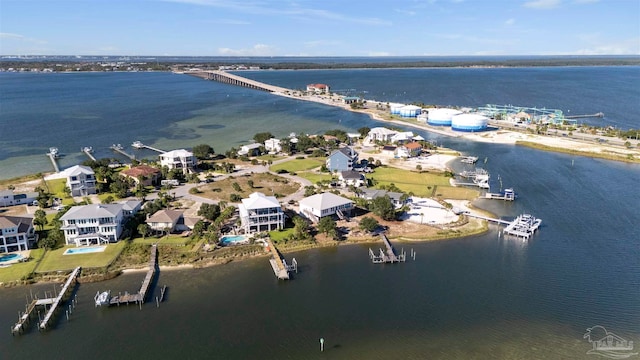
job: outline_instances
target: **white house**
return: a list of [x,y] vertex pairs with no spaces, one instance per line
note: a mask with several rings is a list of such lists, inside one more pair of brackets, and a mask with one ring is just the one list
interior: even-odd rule
[[264,144],[266,150],[270,152],[277,153],[281,152],[282,150],[281,143],[281,139],[272,138],[267,140],[266,140]]
[[262,145],[259,143],[251,143],[253,144],[243,145],[238,152],[238,155],[242,155],[253,156],[257,154],[259,150],[259,149]]
[[393,136],[399,132],[383,127],[375,127],[370,130],[367,136],[367,140],[371,142],[379,141],[384,142],[390,142]]
[[270,231],[284,228],[285,220],[285,215],[279,202],[274,196],[267,196],[259,192],[255,192],[250,195],[248,199],[242,199],[242,203],[238,206],[243,229],[246,234],[263,231]]
[[117,242],[123,231],[123,224],[127,217],[127,212],[131,214],[139,209],[139,205],[136,206],[132,203],[115,203],[111,204],[93,204],[81,206],[75,206],[69,209],[60,219],[63,223],[61,229],[64,233],[65,239],[67,245],[73,244],[77,246],[96,244],[105,244],[111,242]]
[[340,172],[339,177],[340,183],[341,181],[342,186],[349,186],[351,185],[357,187],[364,186],[366,183],[365,175],[357,171],[350,170]]
[[403,143],[413,141],[414,136],[413,132],[408,131],[410,132],[399,132],[392,136],[391,141],[391,142],[396,143]]
[[28,204],[32,204],[37,198],[39,194],[37,192],[21,193],[16,193],[12,190],[0,190],[0,207],[19,205]]
[[71,196],[85,196],[96,193],[96,179],[94,171],[89,167],[81,165],[76,165],[64,170],[67,180],[67,186],[71,191]]
[[197,161],[193,153],[184,149],[179,149],[163,153],[159,155],[160,161],[160,166],[166,166],[170,169],[182,169],[185,174],[196,166]]
[[400,208],[405,205],[406,205],[408,201],[408,197],[405,197],[403,193],[397,192],[392,192],[384,190],[374,189],[362,189],[359,193],[359,197],[370,201],[376,198],[381,197],[388,196],[393,204],[396,208]]
[[308,84],[306,88],[307,92],[322,93],[328,94],[330,89],[328,85],[324,84]]
[[354,202],[350,200],[328,192],[326,193],[316,194],[299,201],[300,209],[300,213],[314,220],[317,220],[323,217],[341,213],[350,213],[354,206]]
[[35,232],[33,226],[33,218],[29,217],[5,216],[0,216],[0,253],[4,253],[27,250],[35,243],[36,239]]

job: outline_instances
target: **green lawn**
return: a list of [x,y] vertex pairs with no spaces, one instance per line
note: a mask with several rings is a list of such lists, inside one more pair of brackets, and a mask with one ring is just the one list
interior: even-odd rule
[[305,172],[299,172],[298,171],[297,176],[308,180],[315,184],[320,181],[326,180],[330,180],[332,179],[332,175],[328,173]]
[[132,241],[137,244],[148,244],[150,245],[156,243],[160,245],[184,245],[189,242],[192,238],[178,235],[168,235],[170,236],[165,236],[158,238],[155,237],[137,238]]
[[63,205],[70,205],[74,204],[73,198],[69,197],[65,194],[64,189],[66,186],[66,179],[55,179],[53,180],[47,180],[46,182],[50,193],[55,197],[62,199]]
[[479,191],[474,189],[462,187],[444,186],[437,186],[434,194],[435,196],[443,199],[464,200],[469,200],[471,201],[475,199],[479,196]]
[[66,249],[77,247],[73,246],[66,246],[62,248],[47,252],[44,257],[40,265],[37,269],[37,272],[68,271],[73,269],[78,266],[89,268],[94,268],[105,267],[111,263],[119,255],[126,244],[124,241],[117,242],[119,243],[106,245],[107,247],[103,252],[82,254],[67,255],[63,255]]
[[287,229],[272,231],[268,233],[270,237],[274,243],[277,243],[283,240],[290,235],[293,234],[294,230],[293,228],[287,228]]
[[421,173],[400,169],[389,167],[378,167],[373,174],[366,174],[367,178],[374,179],[377,183],[377,188],[381,185],[395,184],[398,188],[407,193],[412,192],[415,196],[430,197],[434,186],[450,186],[449,179],[442,174],[426,172]]
[[294,159],[290,161],[271,166],[270,169],[271,171],[276,172],[283,169],[288,171],[290,173],[295,173],[301,171],[310,170],[321,166],[326,163],[326,157],[311,157],[313,158],[298,159]]
[[41,259],[44,253],[44,249],[35,249],[30,251],[30,255],[31,259],[29,261],[21,263],[15,263],[8,267],[4,268],[0,268],[0,283],[20,280],[26,277],[33,272],[37,264],[37,261]]
[[268,155],[264,155],[256,157],[258,160],[263,161],[275,161],[283,158],[283,156],[270,154],[266,154]]

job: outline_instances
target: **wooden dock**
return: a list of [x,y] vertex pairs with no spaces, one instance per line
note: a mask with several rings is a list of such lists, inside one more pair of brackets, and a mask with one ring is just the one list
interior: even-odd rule
[[132,160],[135,160],[135,155],[129,154],[123,150],[123,147],[119,144],[112,144],[114,145],[110,146],[110,149]]
[[28,324],[31,317],[38,306],[50,307],[49,308],[43,319],[39,320],[38,326],[40,330],[46,330],[49,326],[56,312],[72,290],[72,286],[71,285],[75,283],[82,267],[77,267],[71,273],[58,294],[54,297],[39,299],[34,299],[26,306],[26,311],[19,316],[19,321],[10,329],[13,335],[22,333]]
[[405,262],[406,258],[406,254],[403,250],[399,255],[393,246],[388,239],[385,234],[380,234],[386,249],[379,249],[379,256],[373,250],[369,249],[369,254],[371,259],[373,263],[388,263]]
[[135,149],[142,149],[144,148],[157,152],[161,154],[166,153],[166,151],[147,145],[139,141],[134,141],[132,145]]
[[92,147],[84,147],[81,149],[81,153],[82,152],[88,156],[91,160],[96,161],[97,161],[95,157],[92,155],[92,151],[93,151]]
[[56,158],[56,154],[50,152],[46,154],[49,158],[53,166],[56,173],[60,172],[60,171]]
[[510,189],[506,189],[502,192],[498,193],[491,193],[489,192],[485,194],[485,198],[488,199],[493,199],[509,201],[514,201],[516,196],[514,190],[509,188]]
[[131,294],[127,292],[123,294],[120,293],[114,296],[109,299],[109,305],[117,305],[133,303],[141,304],[145,302],[147,295],[157,271],[157,256],[158,252],[156,243],[151,248],[151,253],[149,263],[149,268],[138,292],[139,293]]
[[297,274],[297,262],[295,258],[292,259],[292,264],[290,265],[287,264],[285,259],[275,247],[272,242],[271,239],[267,239],[267,245],[271,253],[271,257],[269,260],[275,275],[278,279],[285,280],[290,280],[290,271],[295,271]]
[[510,221],[488,217],[480,215],[476,215],[468,213],[463,213],[468,216],[497,223],[501,225],[506,225],[503,233],[525,239],[529,239],[537,230],[541,224],[542,220],[536,218],[529,214],[522,214],[515,218],[514,220]]

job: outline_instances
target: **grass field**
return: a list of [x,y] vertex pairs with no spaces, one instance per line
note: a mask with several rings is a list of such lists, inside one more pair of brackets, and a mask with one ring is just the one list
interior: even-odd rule
[[311,157],[313,158],[298,159],[294,159],[290,161],[271,166],[270,169],[271,171],[276,172],[280,170],[285,170],[291,173],[296,173],[300,171],[304,171],[313,169],[321,166],[326,163],[326,157]]
[[38,262],[42,257],[45,252],[44,249],[35,249],[30,252],[31,260],[21,263],[15,263],[8,267],[4,268],[0,268],[0,283],[4,283],[23,279],[33,272]]
[[74,246],[67,246],[62,248],[47,252],[38,267],[36,272],[69,271],[80,265],[85,268],[96,268],[105,267],[111,263],[120,253],[126,244],[124,241],[117,242],[119,243],[106,245],[107,247],[103,252],[95,253],[68,255],[63,255],[66,249],[75,248]]
[[420,173],[411,171],[389,167],[378,167],[373,174],[368,174],[367,177],[373,179],[377,182],[377,188],[381,185],[388,185],[392,183],[401,190],[408,193],[412,192],[415,196],[430,197],[434,186],[449,186],[449,178],[442,174],[425,172]]
[[332,179],[332,175],[328,173],[321,173],[306,171],[302,171],[304,172],[299,172],[298,171],[297,176],[308,180],[315,184],[318,182],[326,180],[330,180]]
[[[243,198],[248,198],[250,193],[257,192],[261,192],[266,195],[278,194],[285,196],[293,193],[299,189],[299,184],[279,176],[267,173],[256,173],[249,176],[237,176],[218,181],[198,187],[201,192],[198,196],[220,201],[230,201],[230,194],[238,194]],[[237,183],[240,187],[240,191],[234,190],[233,183]],[[254,187],[249,186],[249,180],[253,181]]]
[[289,235],[293,234],[294,230],[293,228],[287,228],[289,229],[278,230],[269,232],[270,237],[274,243],[277,243],[283,240],[289,236]]
[[137,238],[132,241],[137,244],[148,244],[150,245],[156,243],[160,245],[164,244],[169,245],[184,245],[188,243],[192,238],[188,237],[177,235],[171,235],[167,236],[163,236],[159,238],[153,237]]
[[67,197],[63,189],[66,187],[66,179],[55,179],[53,180],[48,180],[46,181],[49,191],[54,197],[62,199],[62,205],[70,205],[74,204],[74,199],[71,197]]
[[444,199],[463,200],[467,200],[471,201],[475,199],[479,196],[479,191],[471,188],[447,186],[438,185],[435,189],[434,196]]

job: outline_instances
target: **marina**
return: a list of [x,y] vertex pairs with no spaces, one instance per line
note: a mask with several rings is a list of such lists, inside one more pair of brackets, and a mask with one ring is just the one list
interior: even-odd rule
[[[94,296],[95,306],[111,306],[125,304],[135,303],[141,306],[145,301],[158,269],[157,260],[157,256],[158,252],[156,243],[151,246],[151,253],[149,263],[149,268],[138,292],[133,294],[126,292],[123,294],[119,292],[118,295],[111,296],[111,291],[99,292]],[[164,288],[162,292],[162,297],[164,297]]]
[[471,180],[472,182],[455,181],[453,185],[457,186],[463,185],[468,186],[476,186],[480,188],[486,189],[490,189],[489,182],[490,174],[484,169],[480,168],[476,168],[476,170],[472,171],[464,171],[458,175],[463,178]]
[[[38,326],[39,330],[45,330],[49,328],[56,312],[68,297],[73,290],[71,285],[75,283],[82,268],[76,267],[71,273],[58,294],[52,297],[40,299],[32,297],[31,303],[27,304],[25,312],[21,313],[18,321],[11,329],[12,334],[22,334],[35,310],[40,306],[48,309],[43,319],[40,319],[40,314],[38,310]],[[67,311],[67,320],[71,309],[71,305]]]
[[501,225],[506,225],[504,232],[506,234],[515,236],[527,240],[537,231],[543,221],[529,214],[521,214],[511,221],[474,214],[467,212],[461,212],[466,216],[497,223]]
[[166,151],[147,145],[146,145],[139,141],[135,141],[132,143],[132,147],[136,149],[143,149],[145,148],[150,150],[155,151],[161,154],[165,153]]
[[385,249],[380,248],[378,255],[369,247],[369,254],[370,258],[373,263],[388,263],[405,262],[406,258],[406,254],[403,249],[399,254],[397,252],[385,234],[379,234],[385,246]]

